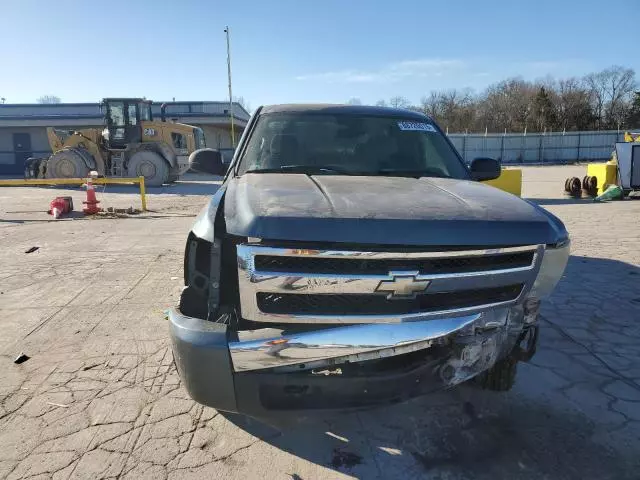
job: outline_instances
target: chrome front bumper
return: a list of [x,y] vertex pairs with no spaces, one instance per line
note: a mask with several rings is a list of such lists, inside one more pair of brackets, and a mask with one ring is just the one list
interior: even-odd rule
[[220,336],[220,324],[185,316],[175,309],[170,312],[171,336],[189,344],[208,344],[212,338],[216,338],[216,344],[223,347],[229,357],[232,372],[268,370],[284,373],[305,371],[347,363],[353,363],[395,356],[429,348],[454,335],[471,338],[479,332],[498,332],[505,335],[512,329],[521,330],[523,325],[522,308],[501,308],[475,314],[441,319],[389,324],[372,324],[350,325],[294,333],[272,328],[238,332],[233,339],[229,339],[225,328],[224,337]]
[[430,347],[433,340],[452,334],[481,319],[480,313],[454,318],[394,324],[368,324],[354,325],[290,334],[274,329],[264,329],[256,334],[263,338],[254,339],[256,332],[244,332],[240,341],[229,342],[229,350],[235,372],[278,367],[293,366],[292,371],[306,370],[344,363],[394,356]]
[[[525,327],[522,307],[517,306],[470,315],[428,321],[391,324],[350,325],[292,334],[274,329],[265,329],[241,333],[240,338],[225,325],[186,316],[174,308],[169,315],[170,334],[175,362],[182,382],[191,397],[198,402],[220,410],[238,412],[268,421],[278,412],[351,409],[395,402],[459,384],[488,369],[500,358],[510,352]],[[398,368],[378,370],[378,362],[387,362],[386,357],[407,355],[406,363],[401,361]],[[353,363],[370,373],[353,375],[349,367]],[[417,360],[410,361],[412,352],[422,351]]]

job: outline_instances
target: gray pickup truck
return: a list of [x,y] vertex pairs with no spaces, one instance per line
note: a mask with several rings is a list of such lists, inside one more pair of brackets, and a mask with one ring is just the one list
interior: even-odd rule
[[[268,421],[286,416],[305,417],[316,411],[353,409],[400,401],[473,379],[480,387],[507,391],[514,383],[517,362],[529,360],[537,347],[539,301],[550,293],[562,275],[569,256],[569,237],[562,222],[543,208],[480,182],[500,176],[499,161],[478,157],[468,168],[443,132],[428,116],[405,110],[362,106],[282,105],[260,107],[250,119],[222,184],[198,217],[188,236],[184,261],[185,285],[179,307],[170,312],[170,332],[175,363],[186,390],[194,400],[223,411],[237,412]],[[209,165],[212,172],[222,165]]]

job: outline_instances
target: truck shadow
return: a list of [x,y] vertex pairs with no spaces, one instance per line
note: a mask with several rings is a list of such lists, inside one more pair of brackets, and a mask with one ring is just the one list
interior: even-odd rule
[[[640,283],[640,267],[627,263],[608,259],[572,256],[563,279],[543,312],[541,347],[532,364],[521,364],[518,381],[512,391],[504,393],[488,392],[468,384],[404,403],[355,413],[319,417],[310,423],[278,430],[242,416],[222,414],[231,422],[273,446],[322,467],[359,478],[494,478],[613,479],[636,478],[640,463],[637,445],[640,427],[627,419],[640,417],[640,402],[631,418],[611,410],[612,397],[602,396],[607,400],[597,406],[589,392],[599,395],[602,386],[621,380],[639,395],[640,385],[629,383],[617,364],[607,365],[594,348],[615,349],[620,339],[607,340],[597,329],[602,325],[607,329],[608,319],[625,328],[633,339],[640,338],[640,290],[630,285]],[[566,393],[576,385],[588,392],[577,398]],[[589,300],[591,316],[585,316],[585,308],[573,308],[575,304]],[[570,328],[581,327],[587,336],[578,338]],[[628,345],[640,356],[640,343],[631,341]],[[306,478],[303,471],[290,471],[291,478]],[[590,367],[579,362],[582,357],[603,368]]]
[[[394,406],[322,419],[316,423],[278,431],[250,419],[225,415],[228,420],[276,448],[323,467],[358,478],[441,478],[486,479],[507,478],[530,479],[548,478],[559,479],[609,478],[613,479],[634,478],[640,463],[635,451],[616,451],[591,439],[604,433],[592,420],[569,408],[555,405],[548,401],[523,401],[516,391],[503,394],[480,391],[472,387],[460,387],[451,391],[432,395]],[[290,471],[291,478],[306,478],[302,472]]]
[[541,206],[552,205],[564,205],[587,204],[591,205],[596,204],[601,204],[598,202],[594,202],[592,198],[576,198],[567,196],[563,198],[541,198],[529,197],[525,199],[531,201]]

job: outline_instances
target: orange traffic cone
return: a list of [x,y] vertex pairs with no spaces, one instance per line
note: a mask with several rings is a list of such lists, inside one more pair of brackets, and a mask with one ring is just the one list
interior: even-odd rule
[[97,206],[99,202],[96,197],[95,190],[91,178],[88,178],[86,183],[87,195],[86,201],[82,203],[86,205],[83,209],[83,212],[87,215],[92,215],[98,213],[101,209]]
[[50,203],[49,209],[48,213],[52,215],[56,219],[60,218],[61,215],[71,212],[73,209],[73,203],[71,197],[55,197]]

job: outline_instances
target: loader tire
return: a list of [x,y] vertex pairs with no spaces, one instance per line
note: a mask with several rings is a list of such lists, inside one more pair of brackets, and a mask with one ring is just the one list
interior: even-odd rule
[[168,183],[173,183],[177,181],[179,177],[179,170],[176,168],[171,168],[170,171],[168,181]]
[[75,151],[70,149],[64,149],[52,154],[46,162],[46,178],[86,178],[90,170],[87,166],[82,156]]
[[154,151],[143,150],[134,154],[130,159],[128,164],[127,173],[129,177],[145,176],[145,185],[150,186],[160,186],[169,181],[170,173],[170,167],[167,161]]
[[517,370],[517,365],[518,361],[512,356],[508,356],[500,360],[490,369],[475,377],[475,382],[483,389],[495,391],[507,391],[514,387]]

